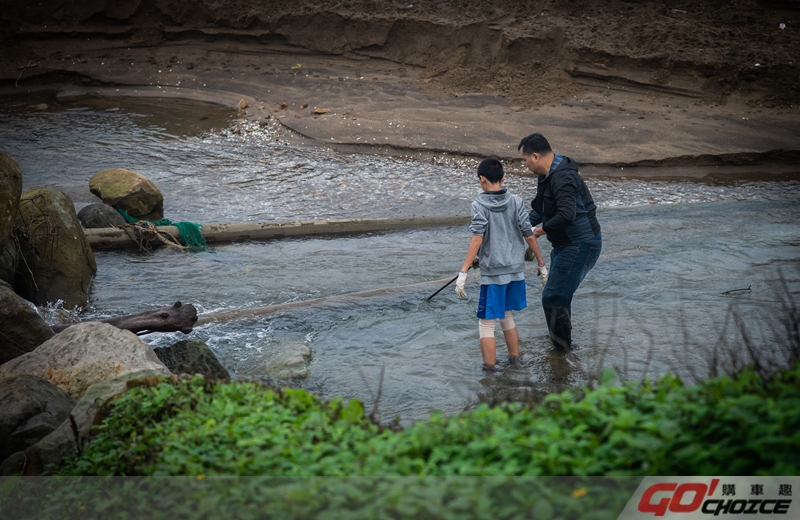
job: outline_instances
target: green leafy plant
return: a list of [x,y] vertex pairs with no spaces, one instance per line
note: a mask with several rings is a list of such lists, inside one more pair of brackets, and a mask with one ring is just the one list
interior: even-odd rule
[[430,419],[400,431],[384,429],[367,418],[360,400],[326,402],[301,389],[277,389],[250,383],[212,383],[199,378],[165,381],[152,388],[135,388],[110,403],[107,416],[81,454],[72,458],[55,472],[67,475],[200,475],[351,476],[355,475],[444,476],[715,474],[795,474],[800,467],[795,455],[800,447],[800,364],[765,379],[751,369],[686,387],[676,376],[667,375],[657,380],[616,384],[607,372],[602,385],[547,396],[539,407],[510,402],[492,407],[484,404],[472,411],[450,417],[436,412]]

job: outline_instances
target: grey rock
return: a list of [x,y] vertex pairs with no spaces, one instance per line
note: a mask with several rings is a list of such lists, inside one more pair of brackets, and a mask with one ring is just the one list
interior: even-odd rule
[[85,322],[71,326],[42,344],[33,351],[0,365],[0,380],[23,374],[29,374],[45,378],[68,393],[75,399],[80,399],[91,385],[129,372],[148,369],[164,375],[170,375],[169,371],[159,360],[151,347],[130,331],[119,329],[109,324],[97,322]]
[[208,378],[230,380],[230,374],[222,365],[208,346],[201,339],[188,339],[176,343],[168,347],[155,348],[154,352],[164,365],[174,374],[200,374]]
[[69,415],[76,403],[68,394],[45,379],[28,375],[20,375],[0,381],[0,402],[4,404],[0,409],[0,462],[15,452],[24,450],[40,441],[44,437],[54,431]]
[[8,476],[19,475],[23,473],[25,469],[27,459],[25,453],[21,451],[18,451],[9,456],[0,465],[0,476]]
[[34,350],[38,346],[51,338],[55,335],[51,329],[40,315],[22,298],[15,293],[9,284],[0,280],[0,365]]
[[21,253],[26,260],[27,269],[18,271],[15,281],[15,291],[26,299],[39,305],[62,300],[64,308],[84,307],[87,303],[87,290],[92,277],[96,272],[96,263],[91,249],[76,215],[72,200],[63,192],[47,189],[38,189],[22,193],[16,225],[24,231],[25,239],[20,241]]
[[[70,415],[71,419],[63,422],[59,427],[36,444],[25,450],[25,475],[39,475],[47,466],[59,464],[65,456],[76,452],[90,439],[92,426],[99,423],[102,419],[98,414],[104,404],[133,387],[140,386],[154,386],[165,376],[160,370],[140,370],[126,373],[112,379],[94,384],[88,388],[83,396],[75,405]],[[2,471],[15,469],[10,463],[7,469],[4,464]]]
[[76,215],[84,228],[97,228],[120,227],[127,223],[125,220],[114,208],[107,204],[100,203],[90,204],[82,208]]
[[15,161],[5,154],[0,151],[0,252],[3,249],[13,229],[20,200],[22,185],[22,175],[19,166]]
[[312,358],[312,351],[308,345],[301,341],[288,340],[275,342],[271,352],[266,361],[265,372],[271,377],[277,379],[300,379],[308,377],[309,371],[309,364]]

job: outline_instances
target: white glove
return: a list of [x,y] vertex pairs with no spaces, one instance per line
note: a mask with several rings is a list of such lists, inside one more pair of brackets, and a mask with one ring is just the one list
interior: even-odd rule
[[546,265],[537,265],[537,275],[542,277],[545,278],[548,276],[548,271],[546,267]]
[[538,266],[537,264],[537,275],[542,277],[540,278],[542,278],[541,286],[545,286],[547,282],[548,274],[548,269],[547,271],[546,265]]
[[460,298],[466,298],[467,296],[465,290],[465,285],[467,277],[467,273],[463,272],[460,272],[457,279],[455,289],[456,295]]

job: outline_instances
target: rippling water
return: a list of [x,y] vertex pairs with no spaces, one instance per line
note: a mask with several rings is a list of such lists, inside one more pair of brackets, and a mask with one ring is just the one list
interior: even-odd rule
[[[452,414],[482,401],[527,391],[532,395],[588,382],[601,366],[613,366],[633,377],[675,369],[706,374],[712,348],[741,345],[734,317],[738,316],[762,346],[781,343],[779,283],[781,272],[794,295],[800,288],[800,233],[797,182],[738,182],[727,185],[684,182],[588,179],[603,227],[604,250],[599,262],[578,291],[573,308],[577,352],[565,356],[549,354],[536,277],[528,277],[528,309],[516,314],[525,365],[492,380],[481,374],[476,318],[477,281],[470,281],[467,300],[458,300],[449,288],[430,302],[423,301],[437,286],[397,291],[351,303],[332,303],[196,328],[192,335],[207,342],[235,377],[264,379],[263,362],[278,345],[288,340],[303,340],[315,351],[310,379],[300,383],[326,396],[360,397],[371,404],[384,369],[380,408],[383,419],[398,416],[405,422],[426,417],[435,408]],[[289,146],[272,125],[239,134],[209,129],[228,127],[227,116],[204,106],[121,103],[118,110],[91,103],[55,103],[45,109],[7,103],[0,107],[0,148],[21,164],[26,189],[45,186],[66,190],[79,207],[93,201],[87,182],[94,172],[111,167],[131,168],[153,179],[165,195],[165,216],[172,219],[211,222],[390,216],[466,214],[477,189],[474,161],[443,156],[427,163],[406,158],[342,154],[326,149]],[[98,269],[84,318],[128,314],[181,301],[196,305],[200,313],[273,304],[450,277],[459,268],[469,240],[467,226],[332,238],[293,239],[231,244],[194,254],[163,250],[150,254],[127,251],[96,253]],[[533,179],[512,176],[509,188],[527,199],[533,197]],[[182,339],[181,333],[144,336],[154,347]],[[750,291],[724,292],[750,287]]]

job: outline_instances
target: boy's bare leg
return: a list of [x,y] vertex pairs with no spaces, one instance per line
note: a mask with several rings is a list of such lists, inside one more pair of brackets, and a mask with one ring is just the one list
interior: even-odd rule
[[503,332],[509,355],[509,356],[514,357],[519,357],[519,337],[517,327],[504,331]]
[[495,340],[492,336],[491,338],[481,338],[480,343],[481,351],[484,365],[490,366],[494,366],[496,362],[496,344]]

